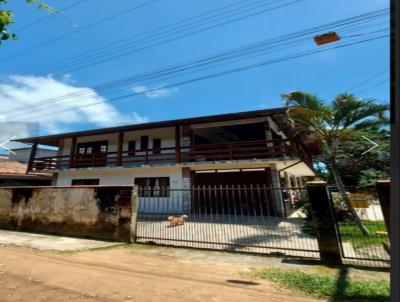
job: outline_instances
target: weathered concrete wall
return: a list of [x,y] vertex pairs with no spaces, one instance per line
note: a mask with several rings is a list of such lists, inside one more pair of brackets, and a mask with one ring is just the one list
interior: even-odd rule
[[77,187],[67,188],[63,187],[35,188],[0,188],[0,228],[41,232],[109,240],[129,241],[130,237],[131,202],[132,187]]

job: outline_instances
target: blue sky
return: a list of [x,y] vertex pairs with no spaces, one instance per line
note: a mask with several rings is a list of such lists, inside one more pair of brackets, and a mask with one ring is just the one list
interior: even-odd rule
[[[82,70],[69,71],[68,66],[59,72],[50,70],[33,72],[41,67],[98,47],[112,45],[117,41],[213,9],[236,2],[232,0],[211,1],[177,0],[160,0],[88,29],[80,31],[60,40],[10,59],[9,57],[25,51],[38,44],[71,32],[108,17],[144,3],[149,0],[123,0],[103,1],[87,0],[71,9],[64,11],[64,17],[55,14],[38,24],[22,31],[18,29],[47,15],[46,11],[41,11],[20,1],[12,1],[7,7],[15,11],[15,24],[9,28],[18,34],[18,41],[9,41],[0,46],[0,95],[2,106],[0,113],[3,122],[28,122],[38,123],[34,134],[41,134],[95,128],[113,125],[270,108],[283,106],[280,93],[298,90],[314,93],[327,99],[356,85],[376,74],[383,73],[355,91],[361,97],[376,98],[384,102],[389,102],[389,83],[385,82],[363,92],[367,88],[388,78],[389,54],[389,42],[387,38],[297,59],[170,89],[164,89],[114,102],[109,101],[112,95],[94,91],[87,97],[64,101],[39,111],[13,116],[16,112],[49,98],[91,87],[123,77],[148,71],[227,50],[345,18],[388,7],[388,0],[305,0],[298,3],[162,45],[145,50]],[[151,84],[133,83],[116,94],[132,93],[169,84],[177,80],[166,80]],[[212,72],[282,56],[279,52],[208,72]],[[78,109],[64,113],[62,109],[75,108],[89,101],[99,101],[101,105],[89,107],[83,111]],[[78,1],[48,0],[49,4],[57,8],[65,7]],[[317,48],[311,40],[307,45],[281,53],[285,55],[304,49]],[[32,131],[18,131],[17,136],[32,135]],[[183,77],[178,80],[190,78],[196,74]]]

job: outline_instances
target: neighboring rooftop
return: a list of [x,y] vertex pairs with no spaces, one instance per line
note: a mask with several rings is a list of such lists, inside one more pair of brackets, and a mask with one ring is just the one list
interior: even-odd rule
[[27,169],[27,165],[19,162],[15,160],[9,158],[5,156],[0,156],[0,179],[7,178],[11,178],[15,179],[16,178],[20,179],[24,178],[33,179],[49,179],[51,178],[51,174],[45,173],[26,174]]
[[9,158],[4,156],[0,156],[0,174],[25,174],[27,169],[26,165],[14,160],[10,159]]

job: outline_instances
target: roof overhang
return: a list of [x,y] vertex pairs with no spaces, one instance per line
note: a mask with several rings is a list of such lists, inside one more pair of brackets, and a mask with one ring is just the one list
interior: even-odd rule
[[289,161],[283,161],[277,162],[276,166],[278,171],[284,171],[296,176],[315,176],[315,172],[311,169],[309,165],[302,161],[295,161],[291,160]]
[[152,129],[170,127],[174,126],[196,124],[244,119],[286,114],[288,107],[282,107],[280,108],[275,108],[262,110],[234,113],[196,117],[163,121],[147,123],[126,125],[123,126],[104,128],[74,132],[64,133],[45,136],[31,137],[14,140],[16,142],[33,144],[34,143],[51,146],[58,146],[61,139],[82,136],[88,136],[130,131]]

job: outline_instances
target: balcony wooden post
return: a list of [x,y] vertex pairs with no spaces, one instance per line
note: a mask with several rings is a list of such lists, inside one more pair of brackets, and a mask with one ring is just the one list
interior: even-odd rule
[[120,131],[122,132],[119,132],[118,139],[117,156],[116,164],[117,166],[121,166],[122,164],[122,160],[123,146],[124,136],[124,132]]
[[37,146],[39,144],[35,143],[32,146],[31,150],[28,164],[26,173],[27,173],[32,170],[34,164],[35,156],[36,158]]
[[181,161],[181,130],[179,125],[177,126],[175,126],[175,161],[176,163],[180,163]]
[[233,144],[231,143],[228,144],[229,152],[229,156],[230,160],[233,160]]
[[69,168],[73,168],[74,166],[75,151],[76,151],[77,138],[78,137],[74,136],[73,135],[70,149],[69,167]]

